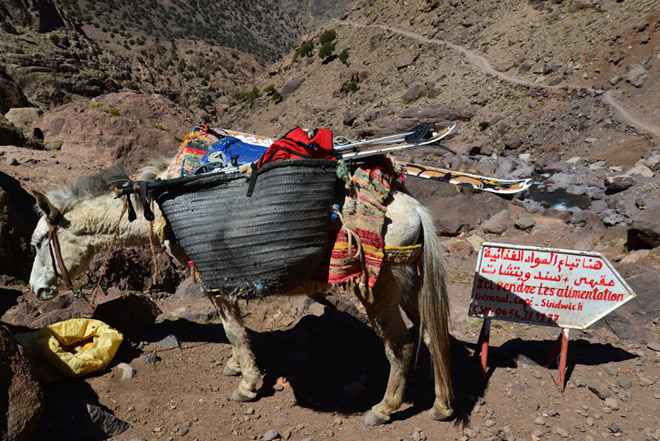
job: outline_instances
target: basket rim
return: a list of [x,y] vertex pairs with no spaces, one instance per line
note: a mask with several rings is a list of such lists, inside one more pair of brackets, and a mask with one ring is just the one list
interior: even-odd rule
[[[223,182],[227,182],[238,179],[250,180],[244,172],[235,171],[226,173],[219,172],[213,173],[206,173],[198,175],[186,176],[179,178],[150,181],[145,182],[159,182],[158,188],[153,188],[152,190],[157,200],[164,193],[178,190],[183,191],[188,187],[194,186],[199,187],[213,186]],[[300,167],[331,167],[336,168],[338,163],[337,159],[306,159],[290,159],[280,160],[268,163],[258,169],[252,171],[257,173],[257,177],[262,174],[274,169],[291,166]]]

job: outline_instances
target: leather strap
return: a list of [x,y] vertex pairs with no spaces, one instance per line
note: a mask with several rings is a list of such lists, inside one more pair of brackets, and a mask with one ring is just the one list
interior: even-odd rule
[[65,266],[62,256],[59,241],[56,232],[57,225],[63,217],[66,210],[66,206],[63,206],[51,220],[48,216],[46,220],[48,227],[49,251],[51,256],[54,272],[57,279],[58,275],[57,267],[58,265],[62,273],[62,277],[64,280],[67,287],[73,291],[73,286]]

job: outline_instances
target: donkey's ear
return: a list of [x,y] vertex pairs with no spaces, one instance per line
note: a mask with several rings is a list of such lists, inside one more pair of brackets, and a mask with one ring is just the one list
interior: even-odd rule
[[37,202],[38,206],[48,219],[54,219],[59,212],[59,211],[52,203],[45,194],[35,190],[33,194]]

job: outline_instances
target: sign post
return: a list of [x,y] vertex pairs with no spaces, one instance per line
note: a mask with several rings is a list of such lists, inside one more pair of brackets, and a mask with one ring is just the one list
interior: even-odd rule
[[566,366],[569,329],[584,329],[633,298],[635,294],[606,258],[599,253],[490,243],[485,243],[480,250],[468,315],[485,319],[475,353],[475,358],[480,357],[483,380],[486,375],[487,353],[491,319],[561,327],[562,332],[546,364],[550,366],[556,354],[560,351],[558,384],[563,391]]

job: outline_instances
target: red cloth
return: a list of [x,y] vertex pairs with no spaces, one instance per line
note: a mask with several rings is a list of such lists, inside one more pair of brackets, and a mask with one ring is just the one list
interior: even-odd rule
[[329,129],[317,129],[313,137],[310,139],[304,130],[299,127],[297,127],[277,140],[266,150],[257,163],[257,169],[266,163],[287,159],[303,159],[307,158],[322,159],[334,159],[332,133]]

